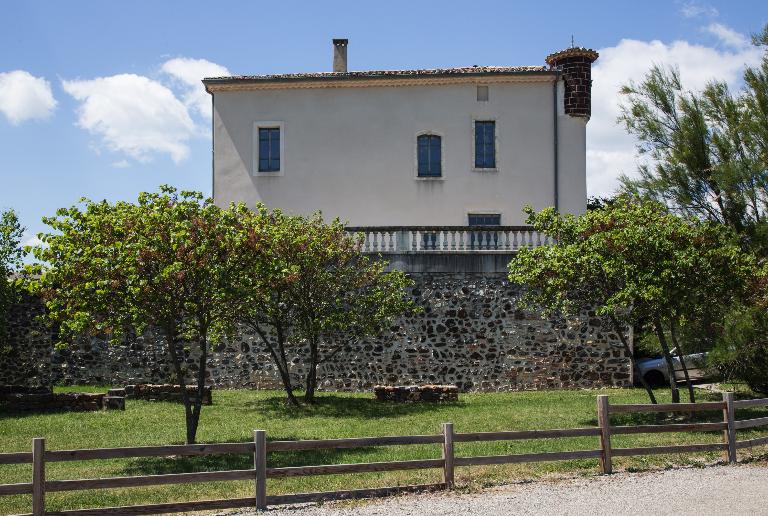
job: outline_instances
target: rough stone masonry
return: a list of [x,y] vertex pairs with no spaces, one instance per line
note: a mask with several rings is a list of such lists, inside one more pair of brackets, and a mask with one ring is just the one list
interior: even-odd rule
[[[454,384],[464,391],[486,391],[613,386],[629,386],[631,381],[630,364],[615,333],[604,328],[601,319],[587,312],[572,320],[543,318],[539,313],[521,310],[517,305],[523,289],[508,282],[504,273],[411,273],[415,285],[411,293],[423,308],[423,312],[398,319],[382,336],[361,341],[318,369],[319,388],[325,390],[370,390],[374,385]],[[120,345],[111,346],[101,339],[81,339],[68,349],[52,350],[53,335],[31,317],[40,312],[40,304],[28,299],[24,306],[16,309],[12,326],[15,350],[0,364],[0,384],[96,384],[165,383],[169,381],[171,370],[161,338],[151,332]],[[281,388],[279,378],[268,354],[255,335],[244,332],[237,340],[216,345],[209,362],[208,384],[221,387]],[[292,372],[296,385],[300,386],[306,372],[295,357]],[[195,356],[187,354],[189,373],[195,372]]]

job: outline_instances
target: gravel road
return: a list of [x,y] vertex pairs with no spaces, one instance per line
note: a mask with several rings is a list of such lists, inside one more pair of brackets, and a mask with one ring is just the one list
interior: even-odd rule
[[[315,506],[270,509],[267,514],[271,516],[327,516],[367,515],[371,516],[440,515],[455,516],[478,515],[555,515],[584,516],[641,514],[656,515],[768,515],[768,468],[763,465],[740,465],[736,466],[718,466],[639,473],[621,473],[612,475],[551,481],[541,481],[503,486],[469,494],[438,493],[400,496],[353,506],[335,503]],[[253,512],[241,512],[236,515],[257,514]]]

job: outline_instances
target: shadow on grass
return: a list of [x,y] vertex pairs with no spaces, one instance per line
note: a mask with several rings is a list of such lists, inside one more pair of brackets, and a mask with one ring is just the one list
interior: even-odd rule
[[427,402],[405,403],[382,402],[374,399],[358,398],[339,396],[331,394],[319,396],[314,404],[303,404],[298,407],[288,406],[285,402],[285,398],[278,396],[248,402],[244,405],[249,409],[257,411],[267,417],[277,419],[291,419],[308,417],[358,418],[373,419],[394,417],[415,414],[423,414],[436,411],[448,407],[462,407],[466,404],[462,401],[452,402]]
[[[158,475],[165,474],[210,471],[241,470],[253,468],[253,454],[227,454],[223,455],[179,457],[150,457],[131,460],[126,466],[123,471],[126,476],[145,475]],[[368,456],[380,453],[380,448],[371,447],[337,450],[332,449],[269,453],[267,459],[268,467],[302,466],[367,462],[361,455]]]

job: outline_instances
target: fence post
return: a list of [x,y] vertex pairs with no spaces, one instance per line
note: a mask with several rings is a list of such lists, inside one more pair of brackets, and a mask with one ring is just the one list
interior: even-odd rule
[[609,397],[606,395],[598,395],[597,400],[598,424],[600,428],[600,441],[602,454],[600,460],[601,469],[604,474],[610,474],[612,470],[611,432],[609,412]]
[[256,509],[260,511],[267,509],[266,496],[266,432],[263,430],[254,430],[254,458],[255,480],[255,497]]
[[32,458],[33,472],[32,479],[33,483],[32,490],[32,514],[35,516],[41,516],[45,515],[45,438],[34,438],[32,445]]
[[454,485],[454,462],[453,423],[443,423],[443,435],[444,439],[443,446],[443,452],[442,456],[444,463],[443,479],[446,489],[452,489]]
[[725,406],[723,410],[724,421],[727,425],[727,426],[723,433],[724,441],[727,447],[725,455],[729,463],[734,464],[737,462],[736,444],[736,438],[734,396],[734,392],[725,392],[722,395]]

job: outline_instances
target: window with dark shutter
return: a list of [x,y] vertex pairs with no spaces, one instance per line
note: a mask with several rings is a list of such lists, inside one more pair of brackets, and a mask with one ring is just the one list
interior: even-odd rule
[[418,172],[418,177],[440,177],[442,173],[441,160],[441,137],[437,135],[421,135],[417,137],[417,150]]
[[259,172],[273,172],[280,171],[280,128],[259,128],[258,133],[259,139],[258,168]]
[[500,214],[468,214],[469,222],[469,226],[496,226],[500,225]]
[[495,121],[475,121],[475,168],[496,168],[495,128]]

